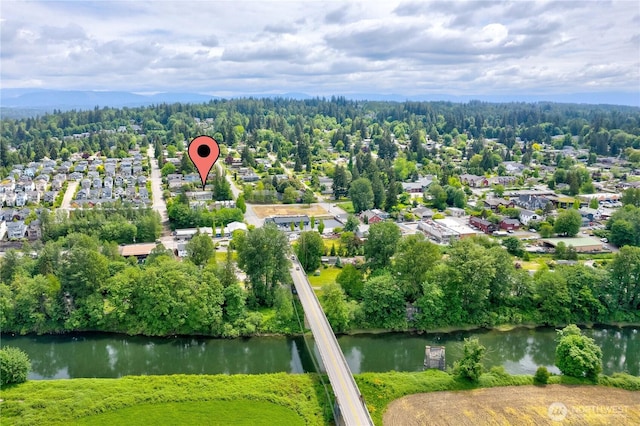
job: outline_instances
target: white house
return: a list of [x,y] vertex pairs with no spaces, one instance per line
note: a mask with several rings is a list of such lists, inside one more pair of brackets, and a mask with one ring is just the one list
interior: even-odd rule
[[530,221],[539,220],[542,218],[539,215],[534,212],[530,210],[522,209],[521,211],[520,209],[520,214],[519,218],[521,223],[527,226]]

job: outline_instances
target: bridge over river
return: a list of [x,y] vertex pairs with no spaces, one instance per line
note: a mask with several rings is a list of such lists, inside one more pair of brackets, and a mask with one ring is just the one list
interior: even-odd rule
[[317,348],[333,389],[339,409],[341,419],[336,419],[337,423],[341,420],[348,426],[356,426],[373,425],[370,415],[340,347],[327,319],[313,290],[299,262],[295,257],[292,262],[291,275],[306,317],[316,343]]

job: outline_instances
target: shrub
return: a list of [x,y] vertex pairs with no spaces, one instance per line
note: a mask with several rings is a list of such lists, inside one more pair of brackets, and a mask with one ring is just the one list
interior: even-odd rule
[[12,384],[25,382],[29,371],[31,367],[30,361],[26,353],[17,348],[11,347],[5,347],[4,349],[0,349],[0,385]]
[[482,373],[482,362],[486,348],[479,343],[478,338],[471,339],[465,338],[464,346],[463,348],[464,354],[461,360],[456,362],[455,361],[453,370],[455,375],[461,378],[467,379],[473,382],[477,382]]
[[550,374],[546,367],[542,366],[540,366],[536,371],[536,372],[534,376],[534,383],[537,384],[547,384]]
[[575,325],[571,324],[562,330],[558,330],[559,341],[556,350],[556,364],[562,373],[568,376],[580,378],[585,377],[594,380],[602,370],[602,352],[599,346],[596,345],[593,339],[582,335],[580,329]]

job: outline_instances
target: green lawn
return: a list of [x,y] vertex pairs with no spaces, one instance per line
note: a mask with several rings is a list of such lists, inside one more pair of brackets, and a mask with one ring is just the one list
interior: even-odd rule
[[337,206],[341,208],[348,213],[355,213],[355,211],[353,205],[351,201],[349,201],[345,202],[337,203]]
[[312,287],[320,287],[325,284],[334,283],[337,276],[340,273],[341,269],[333,267],[330,267],[326,269],[322,267],[319,269],[322,275],[316,276],[312,274],[308,275],[309,282],[311,283]]
[[[225,263],[226,261],[227,255],[226,248],[225,251],[220,251],[216,250],[215,253],[215,258],[216,262],[221,263]],[[232,260],[237,261],[237,252],[233,250],[232,255]]]
[[242,400],[234,400],[232,401],[216,401],[171,403],[148,405],[139,405],[83,418],[76,422],[77,425],[138,425],[145,426],[150,424],[167,425],[243,425],[252,426],[257,425],[270,426],[275,424],[288,425],[305,425],[304,420],[292,410],[269,402]]
[[[124,424],[131,424],[136,415],[147,424],[198,424],[205,412],[216,413],[211,418],[224,424],[256,424],[257,415],[265,419],[277,419],[268,424],[296,424],[319,425],[326,423],[330,414],[323,389],[317,376],[308,374],[293,375],[284,373],[255,375],[206,375],[132,376],[116,379],[80,379],[29,381],[19,385],[2,388],[0,398],[4,400],[0,405],[2,426],[15,425],[74,424],[81,421],[87,424]],[[194,411],[194,421],[190,421],[180,413]],[[182,418],[184,422],[165,420],[163,416]]]

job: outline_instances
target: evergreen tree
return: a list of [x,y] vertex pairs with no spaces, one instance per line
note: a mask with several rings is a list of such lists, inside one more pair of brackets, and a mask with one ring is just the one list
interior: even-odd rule
[[384,207],[385,195],[384,187],[382,181],[378,172],[372,173],[372,178],[371,182],[374,198],[374,204],[373,202],[374,207],[380,209]]

